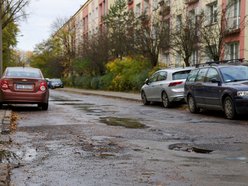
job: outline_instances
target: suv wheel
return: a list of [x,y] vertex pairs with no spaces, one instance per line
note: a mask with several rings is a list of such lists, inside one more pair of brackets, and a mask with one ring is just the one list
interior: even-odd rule
[[143,92],[142,90],[141,95],[142,101],[144,105],[149,105],[150,103],[151,102],[147,100],[144,90]]
[[163,91],[162,96],[162,101],[163,105],[165,108],[169,108],[171,105],[170,101],[169,100],[168,96],[165,91],[164,93]]
[[199,108],[197,107],[194,99],[193,96],[189,95],[188,98],[188,102],[187,100],[188,104],[188,107],[191,113],[198,113],[199,112]]
[[224,109],[225,115],[227,119],[234,119],[236,115],[236,113],[233,102],[231,98],[232,97],[226,97],[224,101]]

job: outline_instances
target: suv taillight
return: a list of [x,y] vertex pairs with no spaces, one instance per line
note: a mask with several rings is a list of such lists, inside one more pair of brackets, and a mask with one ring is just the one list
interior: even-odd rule
[[1,80],[1,89],[5,90],[9,89],[8,81],[6,80]]
[[47,87],[47,83],[43,81],[40,83],[39,90],[43,91],[46,91]]
[[183,83],[183,81],[180,81],[176,82],[171,82],[169,85],[169,87],[175,86],[179,85]]

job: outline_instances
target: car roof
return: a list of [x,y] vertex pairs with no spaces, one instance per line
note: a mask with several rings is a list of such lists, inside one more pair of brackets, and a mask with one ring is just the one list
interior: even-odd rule
[[158,69],[158,73],[160,71],[164,71],[171,72],[171,73],[180,71],[189,70],[195,69],[195,67],[182,67],[180,68],[167,68],[159,70]]
[[209,67],[215,68],[230,67],[247,66],[246,67],[248,66],[244,65],[240,65],[226,64],[221,64],[217,65],[207,65],[196,67],[196,69],[207,68],[211,68]]

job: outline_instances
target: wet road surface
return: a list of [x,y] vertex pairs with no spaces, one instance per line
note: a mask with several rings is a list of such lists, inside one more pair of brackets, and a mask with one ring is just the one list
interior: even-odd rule
[[13,111],[18,115],[17,131],[11,135],[13,142],[12,150],[17,155],[19,164],[11,173],[11,185],[85,185],[89,186],[98,185],[215,185],[247,185],[248,181],[248,121],[246,117],[233,121],[224,119],[223,113],[205,112],[194,116],[182,107],[177,107],[169,109],[165,109],[158,105],[144,106],[138,102],[107,98],[97,96],[81,95],[52,90],[50,100],[49,111],[41,111],[34,107],[13,107]]

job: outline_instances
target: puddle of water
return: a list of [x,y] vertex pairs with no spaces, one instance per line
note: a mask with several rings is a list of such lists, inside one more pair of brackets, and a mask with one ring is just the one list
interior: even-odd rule
[[109,117],[102,117],[101,116],[100,121],[108,125],[113,126],[121,126],[127,128],[138,129],[143,128],[147,128],[147,126],[138,121],[138,120],[126,118]]
[[242,156],[238,157],[229,157],[224,159],[230,160],[234,160],[243,161],[247,160],[247,157],[243,157]]
[[56,102],[70,102],[79,101],[83,101],[81,100],[73,100],[59,99],[52,99],[49,101]]
[[73,102],[69,103],[71,102],[68,102],[64,103],[57,103],[57,105],[63,105],[67,106],[68,104],[68,106],[73,105],[71,106],[76,105],[83,105],[85,104],[78,102],[80,103],[71,103]]

